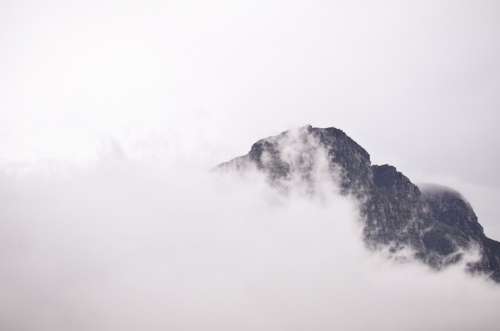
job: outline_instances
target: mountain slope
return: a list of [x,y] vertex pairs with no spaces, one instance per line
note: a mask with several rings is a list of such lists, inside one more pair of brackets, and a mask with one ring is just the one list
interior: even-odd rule
[[369,154],[359,145],[341,130],[334,128],[315,128],[310,125],[298,129],[287,131],[275,136],[262,139],[253,144],[249,153],[219,165],[217,169],[244,171],[253,167],[265,173],[272,185],[283,186],[293,178],[309,183],[313,190],[315,173],[321,165],[340,188],[341,193],[354,196],[359,202],[364,229],[364,238],[368,247],[375,250],[386,249],[396,256],[406,248],[410,248],[415,258],[435,268],[440,269],[463,259],[465,249],[477,248],[481,255],[479,261],[468,263],[469,272],[488,274],[494,280],[500,283],[500,243],[489,238],[485,234],[470,204],[458,193],[450,189],[438,186],[428,186],[420,188],[394,167],[390,165],[372,165]]

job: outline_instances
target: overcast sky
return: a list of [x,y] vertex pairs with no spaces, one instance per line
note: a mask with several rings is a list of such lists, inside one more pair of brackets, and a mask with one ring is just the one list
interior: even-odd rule
[[206,171],[214,165],[247,152],[254,141],[302,125],[341,128],[369,152],[374,163],[391,163],[415,182],[433,182],[455,187],[471,202],[488,235],[499,240],[500,162],[500,1],[469,0],[362,1],[110,0],[0,0],[0,261],[0,328],[11,330],[285,330],[498,330],[499,287],[465,274],[460,264],[437,274],[416,263],[397,264],[365,250],[360,239],[359,211],[350,199],[333,194],[329,185],[318,185],[318,196],[306,199],[298,190],[285,197],[266,186],[261,178],[218,177]]
[[246,152],[255,140],[290,128],[310,124],[321,127],[334,126],[344,130],[369,151],[375,163],[392,163],[415,181],[433,181],[458,187],[473,204],[487,230],[500,238],[496,207],[500,198],[500,174],[497,170],[500,157],[500,133],[498,129],[500,100],[500,1],[229,1],[4,1],[0,5],[0,112],[0,161],[9,168],[40,160],[83,160],[95,158],[103,141],[111,141],[129,155],[163,154],[196,161],[208,166]]

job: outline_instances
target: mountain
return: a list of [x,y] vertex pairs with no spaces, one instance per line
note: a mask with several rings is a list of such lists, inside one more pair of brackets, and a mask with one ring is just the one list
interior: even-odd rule
[[385,250],[395,257],[400,253],[410,251],[413,257],[436,269],[440,269],[463,260],[464,252],[472,248],[479,250],[480,256],[475,262],[467,262],[468,272],[486,274],[494,281],[500,282],[500,243],[487,237],[484,232],[472,207],[461,194],[451,189],[435,185],[418,186],[393,166],[389,165],[371,165],[370,154],[341,130],[334,128],[316,128],[309,125],[298,129],[286,131],[276,136],[265,138],[254,143],[247,154],[218,165],[217,169],[227,171],[244,171],[255,168],[264,173],[272,185],[286,189],[287,183],[293,180],[298,180],[309,185],[311,191],[314,191],[314,183],[318,171],[325,172],[340,189],[341,194],[353,196],[359,202],[361,219],[363,223],[363,235],[367,248],[374,250]]

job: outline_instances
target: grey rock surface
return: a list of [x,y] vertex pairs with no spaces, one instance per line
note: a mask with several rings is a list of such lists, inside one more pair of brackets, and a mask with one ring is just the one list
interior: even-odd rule
[[[415,258],[436,269],[440,269],[463,260],[464,251],[474,248],[480,252],[480,260],[467,263],[468,271],[474,273],[485,273],[493,280],[500,282],[500,243],[489,238],[485,234],[472,207],[459,193],[447,188],[435,185],[427,185],[420,188],[392,165],[372,165],[367,151],[359,145],[341,130],[334,128],[316,128],[309,125],[301,128],[287,131],[275,136],[262,139],[253,144],[249,153],[219,165],[218,170],[244,171],[253,167],[264,173],[272,185],[281,186],[293,177],[312,184],[318,164],[322,163],[327,172],[338,185],[341,193],[355,197],[359,203],[364,240],[368,248],[375,250],[386,250],[395,256],[405,248],[409,248]],[[318,152],[322,153],[323,158],[318,158]]]

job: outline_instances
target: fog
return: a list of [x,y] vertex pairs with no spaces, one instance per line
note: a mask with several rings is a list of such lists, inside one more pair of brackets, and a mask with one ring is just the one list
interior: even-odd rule
[[[420,182],[436,182],[458,188],[472,202],[487,232],[499,239],[500,231],[496,215],[496,203],[500,198],[498,170],[500,136],[497,129],[500,100],[499,1],[307,1],[143,1],[60,1],[3,0],[0,6],[0,69],[2,76],[0,83],[0,162],[13,167],[25,166],[36,160],[77,159],[83,162],[94,157],[101,140],[118,139],[128,153],[159,154],[182,150],[185,157],[207,161],[207,167],[246,151],[255,140],[284,130],[309,124],[321,127],[334,126],[344,130],[369,151],[376,163],[392,163],[413,179]],[[147,149],[153,143],[157,148]]]
[[43,168],[28,173],[4,174],[1,179],[2,219],[0,234],[0,257],[1,281],[0,319],[3,330],[328,330],[336,329],[349,330],[496,330],[499,322],[500,287],[484,279],[466,274],[462,264],[439,273],[415,262],[401,263],[365,249],[361,239],[361,224],[355,200],[337,193],[337,186],[318,169],[314,195],[297,181],[288,182],[290,190],[285,194],[273,188],[255,171],[242,175],[209,172],[194,165],[178,167],[162,162],[116,157],[111,154],[87,166],[60,164],[61,171],[53,172]]
[[486,281],[463,274],[461,265],[437,274],[415,263],[398,264],[362,248],[356,203],[322,187],[320,194],[310,198],[296,182],[289,197],[272,191],[256,173],[246,178],[216,175],[207,171],[218,163],[247,152],[255,140],[308,124],[320,127],[338,126],[369,151],[374,163],[391,163],[415,182],[437,183],[458,189],[472,204],[488,236],[500,239],[498,216],[500,143],[498,130],[500,98],[500,10],[498,1],[225,1],[130,1],[4,0],[0,2],[0,222],[0,327],[7,330],[84,330],[311,329],[320,330],[493,329],[498,323],[498,290]]

